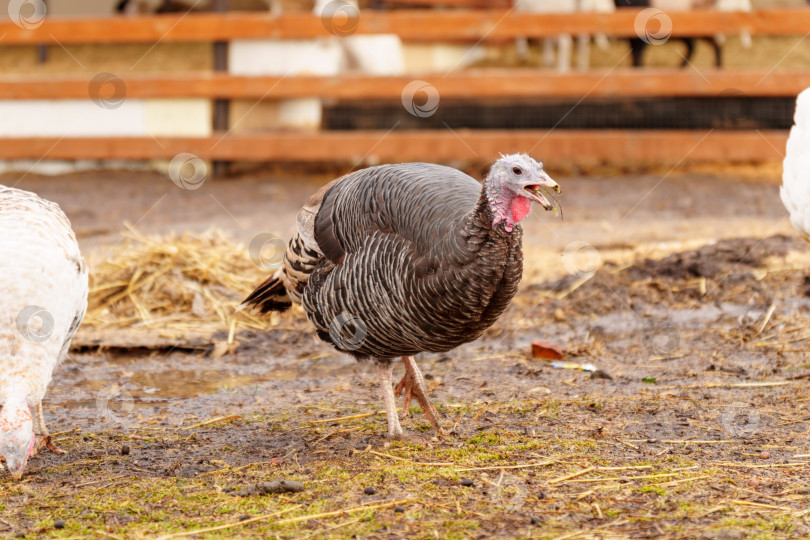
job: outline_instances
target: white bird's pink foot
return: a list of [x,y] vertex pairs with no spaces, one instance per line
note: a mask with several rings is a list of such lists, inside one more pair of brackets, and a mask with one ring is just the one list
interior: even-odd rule
[[64,454],[65,452],[55,445],[45,424],[41,401],[37,406],[35,411],[34,418],[35,445],[34,450],[35,454],[40,452],[42,448],[46,448],[56,454]]

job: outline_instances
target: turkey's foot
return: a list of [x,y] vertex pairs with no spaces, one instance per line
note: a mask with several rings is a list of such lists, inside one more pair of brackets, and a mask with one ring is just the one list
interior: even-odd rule
[[52,452],[56,454],[64,454],[65,452],[58,447],[54,442],[51,436],[47,434],[35,434],[35,441],[34,454],[38,453],[44,448],[46,448]]
[[64,454],[65,452],[58,448],[53,441],[44,420],[44,417],[41,400],[35,408],[35,413],[33,417],[35,437],[35,442],[34,453],[38,453],[42,448],[46,448],[56,454]]
[[426,392],[424,378],[413,357],[403,357],[403,361],[406,370],[405,374],[394,390],[396,397],[403,393],[403,418],[409,416],[409,405],[414,397],[420,405],[425,415],[439,435],[444,434],[444,431],[438,421],[438,415]]

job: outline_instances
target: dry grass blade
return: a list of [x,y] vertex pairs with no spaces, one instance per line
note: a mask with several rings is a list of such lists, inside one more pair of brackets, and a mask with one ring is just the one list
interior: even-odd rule
[[553,479],[548,481],[549,484],[554,484],[566,481],[588,473],[595,470],[597,467],[589,467],[579,471]]
[[770,320],[776,308],[775,302],[771,304],[764,317],[762,321],[758,326],[757,330],[755,334],[755,337],[759,336],[765,328]]
[[722,467],[744,468],[749,469],[764,469],[787,468],[800,468],[805,467],[809,464],[805,462],[774,463],[776,464],[753,464],[741,463],[719,462],[715,465]]
[[697,480],[706,479],[713,477],[713,475],[703,475],[699,476],[682,479],[667,482],[658,484],[653,484],[654,486],[659,487],[670,486]]
[[498,466],[478,467],[472,468],[467,468],[457,469],[457,472],[477,471],[490,470],[500,470],[517,469],[537,467],[549,465],[557,462],[559,460],[547,460],[541,462],[525,464],[516,465]]
[[111,538],[114,540],[124,540],[124,538],[120,536],[107,532],[108,531],[95,530],[94,532],[99,535],[106,538]]
[[220,422],[233,420],[241,418],[241,415],[230,415],[228,416],[218,417],[199,423],[193,425],[179,428],[184,431],[206,426]]
[[159,537],[157,540],[169,540],[169,539],[182,537],[223,530],[244,525],[258,521],[270,519],[291,511],[301,506],[302,505],[295,505],[295,506],[287,509],[238,522],[219,526],[176,533]]
[[620,439],[617,439],[617,443],[618,442],[626,446],[635,450],[639,450],[639,447],[628,442],[624,441]]
[[570,483],[590,483],[614,481],[630,481],[642,479],[660,478],[678,476],[680,473],[661,473],[663,474],[644,475],[629,477],[610,477],[600,478],[578,479],[571,479],[565,480]]
[[284,519],[277,522],[279,525],[296,522],[335,516],[362,511],[384,508],[401,505],[417,500],[412,498],[378,504],[363,505],[336,511],[313,514]]
[[268,465],[273,463],[270,461],[263,461],[261,462],[255,462],[240,466],[236,467],[224,467],[221,469],[199,474],[197,477],[203,477],[207,476],[223,474],[228,473],[228,474],[247,469],[253,467],[261,465]]
[[414,465],[430,466],[443,467],[456,465],[454,463],[446,462],[419,462],[385,453],[379,452],[372,450],[367,450],[368,453],[382,457],[388,458],[397,461],[405,462]]
[[777,510],[788,511],[792,509],[783,507],[761,503],[754,502],[741,500],[732,500],[728,503],[741,506],[752,506],[757,508]]
[[380,414],[384,414],[384,411],[379,411],[375,412],[357,414],[353,415],[326,419],[313,420],[306,422],[309,424],[317,424],[344,421],[369,417],[374,416]]

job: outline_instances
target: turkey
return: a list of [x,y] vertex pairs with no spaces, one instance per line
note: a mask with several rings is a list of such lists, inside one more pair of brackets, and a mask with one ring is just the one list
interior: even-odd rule
[[[297,216],[297,232],[289,243],[281,268],[251,293],[243,303],[264,312],[288,310],[292,303],[300,303],[321,339],[360,359],[373,358],[380,380],[390,436],[397,437],[403,433],[396,410],[395,397],[404,391],[403,415],[407,415],[410,402],[414,397],[437,432],[442,433],[435,409],[426,395],[424,379],[412,356],[420,352],[444,352],[476,339],[501,316],[515,294],[522,273],[521,222],[529,213],[533,201],[549,210],[554,207],[547,197],[549,188],[559,193],[559,186],[544,172],[542,164],[522,153],[500,157],[492,166],[483,185],[456,169],[427,163],[409,163],[368,168],[337,178],[312,195]],[[402,356],[406,373],[394,390],[392,386],[393,359]]]
[[62,453],[52,442],[44,421],[41,403],[55,367],[66,356],[70,343],[84,316],[87,307],[88,273],[69,221],[57,205],[26,191],[0,186],[0,405],[0,454],[13,477],[19,480],[29,458],[45,447],[57,453]]
[[791,129],[787,144],[785,157],[783,163],[783,181],[780,191],[782,201],[789,213],[792,225],[802,236],[805,240],[810,241],[810,87],[801,92],[797,98],[794,119],[794,125]]

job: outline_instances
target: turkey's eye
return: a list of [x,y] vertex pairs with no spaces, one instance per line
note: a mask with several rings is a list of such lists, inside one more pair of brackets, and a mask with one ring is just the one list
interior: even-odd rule
[[512,172],[516,175],[522,175],[522,169],[518,167],[513,167]]

